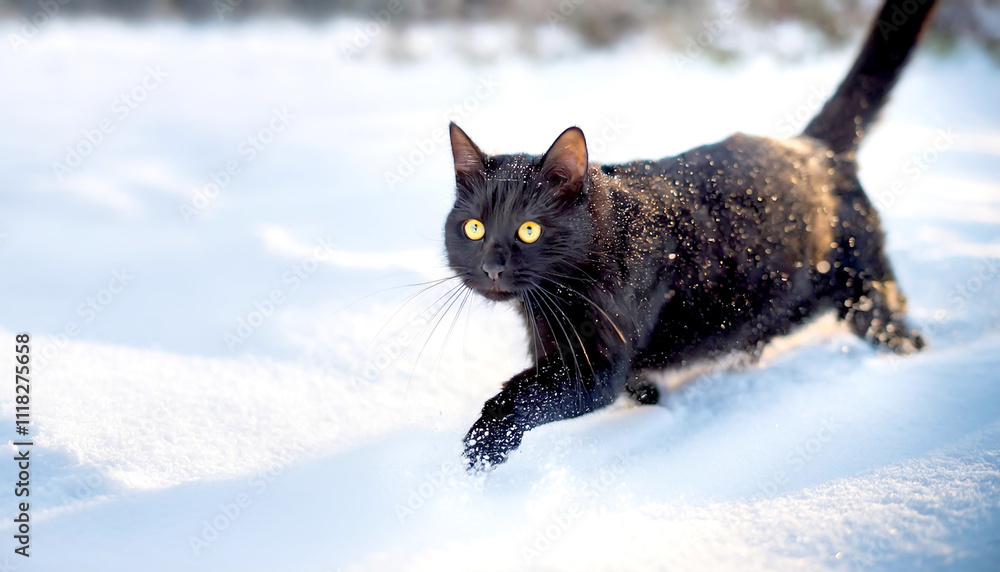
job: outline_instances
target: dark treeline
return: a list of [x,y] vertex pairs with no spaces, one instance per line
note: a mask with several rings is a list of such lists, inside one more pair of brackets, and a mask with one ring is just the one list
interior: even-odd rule
[[[840,46],[858,37],[881,0],[732,0],[717,2],[694,0],[345,0],[325,2],[314,0],[0,0],[0,17],[28,18],[57,4],[60,15],[97,15],[128,19],[178,18],[195,21],[223,20],[228,21],[279,16],[318,20],[342,16],[371,19],[392,9],[391,27],[403,27],[418,22],[465,22],[500,21],[523,27],[526,33],[542,25],[564,26],[592,46],[610,45],[638,29],[650,31],[667,45],[680,48],[693,32],[707,28],[721,19],[750,23],[764,29],[776,22],[797,21],[818,34],[829,47]],[[950,0],[940,3],[932,27],[932,42],[939,47],[947,47],[963,37],[982,45],[995,55],[1000,54],[1000,0]]]

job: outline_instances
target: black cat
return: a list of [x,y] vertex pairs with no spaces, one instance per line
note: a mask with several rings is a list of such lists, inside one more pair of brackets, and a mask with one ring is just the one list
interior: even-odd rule
[[860,336],[881,348],[904,354],[921,349],[923,341],[904,321],[905,302],[883,251],[883,237],[878,217],[856,176],[855,149],[894,84],[933,4],[933,0],[889,0],[883,7],[859,57],[838,90],[800,137],[782,140],[740,135],[666,159],[605,166],[590,164],[583,132],[574,126],[561,134],[544,156],[485,155],[456,124],[449,126],[457,179],[457,199],[444,228],[449,264],[465,285],[489,299],[516,303],[531,334],[534,365],[510,379],[486,405],[465,439],[465,455],[472,469],[500,464],[519,445],[525,431],[542,424],[585,414],[612,403],[624,389],[644,404],[658,401],[657,389],[642,373],[737,350],[756,354],[769,339],[785,333],[821,311],[833,308]]

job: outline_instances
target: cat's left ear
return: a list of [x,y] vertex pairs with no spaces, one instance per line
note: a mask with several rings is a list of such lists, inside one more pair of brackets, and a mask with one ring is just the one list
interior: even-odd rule
[[588,150],[583,132],[577,127],[571,127],[563,132],[556,140],[545,154],[542,161],[542,173],[548,179],[557,184],[556,193],[563,195],[574,195],[581,192],[585,183],[588,165]]
[[461,128],[452,121],[449,126],[451,144],[456,174],[459,179],[463,177],[473,177],[485,170],[485,156],[482,152]]

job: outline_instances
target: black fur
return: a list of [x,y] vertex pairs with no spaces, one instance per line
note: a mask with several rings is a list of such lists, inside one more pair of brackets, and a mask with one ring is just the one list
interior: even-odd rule
[[820,112],[804,130],[804,135],[823,140],[831,150],[839,154],[853,151],[885,102],[889,92],[894,85],[927,19],[935,4],[935,0],[888,0],[882,7],[858,58],[838,89]]
[[[544,156],[483,154],[455,124],[450,127],[457,174],[457,200],[444,228],[449,264],[468,287],[492,300],[517,303],[531,335],[534,364],[508,381],[498,395],[488,401],[464,441],[471,468],[502,463],[528,430],[543,423],[575,417],[608,405],[625,391],[642,403],[656,403],[658,392],[642,373],[735,351],[757,353],[770,338],[786,333],[820,311],[833,308],[861,336],[881,348],[905,354],[918,350],[924,342],[904,321],[905,303],[883,251],[883,237],[878,218],[859,183],[852,154],[863,130],[885,98],[917,36],[932,0],[925,1],[910,22],[883,39],[870,39],[848,78],[803,136],[783,141],[740,135],[667,159],[606,166],[588,164],[583,132],[568,128]],[[538,241],[528,244],[517,238],[517,228],[525,221],[539,222],[543,230]],[[478,241],[467,238],[462,227],[469,218],[483,221],[487,235]],[[903,3],[889,0],[880,19]],[[871,37],[884,34],[877,22]]]

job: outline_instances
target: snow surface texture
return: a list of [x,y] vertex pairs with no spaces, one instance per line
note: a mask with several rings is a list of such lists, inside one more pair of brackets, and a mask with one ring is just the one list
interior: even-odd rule
[[[28,329],[35,337],[31,561],[12,554],[12,487],[4,485],[1,570],[624,570],[893,570],[934,569],[997,570],[1000,553],[1000,113],[1000,72],[976,51],[916,59],[860,155],[863,181],[883,214],[892,261],[931,349],[903,361],[875,353],[828,316],[771,347],[759,365],[664,374],[665,403],[644,409],[623,401],[605,411],[531,431],[508,463],[486,477],[469,477],[459,468],[460,440],[486,398],[526,363],[524,334],[510,310],[470,300],[459,317],[457,302],[438,327],[427,320],[448,290],[447,282],[394,309],[417,288],[389,288],[444,276],[439,234],[451,200],[450,156],[440,134],[453,116],[487,150],[542,152],[567,125],[580,125],[588,135],[593,160],[605,162],[670,155],[738,131],[778,137],[797,132],[846,70],[851,52],[786,66],[759,58],[722,68],[698,57],[686,63],[637,44],[577,57],[499,57],[471,66],[417,33],[429,54],[406,64],[367,52],[349,62],[341,53],[355,26],[249,25],[225,29],[163,25],[140,27],[56,20],[17,52],[0,55],[1,156],[0,260],[7,279],[0,283],[0,363],[12,364],[12,333]],[[114,128],[61,179],[52,168],[104,120]],[[0,394],[0,427],[13,431],[13,393]],[[125,114],[120,97],[146,80],[148,94]],[[234,160],[239,171],[227,181],[220,173]],[[2,479],[12,474],[7,445]],[[251,136],[270,141],[249,152]],[[205,194],[214,172],[220,192]]]

